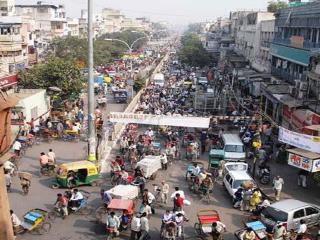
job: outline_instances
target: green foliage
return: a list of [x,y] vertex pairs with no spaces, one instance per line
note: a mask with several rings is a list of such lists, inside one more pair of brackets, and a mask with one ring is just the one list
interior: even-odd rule
[[138,77],[134,82],[133,88],[135,92],[137,92],[141,90],[145,85],[146,83],[146,79],[141,77]]
[[188,29],[187,31],[191,33],[193,33],[200,34],[202,30],[202,28],[201,23],[192,23],[194,24],[190,24],[188,25]]
[[49,87],[57,87],[62,90],[61,95],[62,99],[67,99],[71,95],[80,93],[81,89],[83,88],[84,80],[79,68],[75,65],[73,61],[68,60],[64,60],[60,58],[51,57],[46,63],[37,64],[32,68],[28,70],[21,71],[19,74],[20,79],[19,83],[22,87],[27,88],[39,88],[46,89]]
[[206,51],[201,42],[197,34],[191,33],[186,33],[181,39],[182,46],[178,53],[179,60],[183,63],[190,66],[199,67],[203,67],[209,64],[210,64],[211,58],[210,54]]
[[286,1],[277,0],[275,1],[270,1],[268,2],[267,11],[270,12],[276,12],[281,9],[289,7],[288,6],[288,5]]

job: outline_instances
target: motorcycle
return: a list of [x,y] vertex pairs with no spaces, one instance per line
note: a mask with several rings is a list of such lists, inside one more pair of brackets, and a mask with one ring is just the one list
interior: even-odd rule
[[271,174],[270,167],[266,166],[261,167],[261,165],[259,168],[258,175],[260,183],[265,185],[270,183],[271,179]]
[[56,167],[56,165],[52,164],[46,164],[48,165],[41,166],[41,167],[40,171],[41,175],[47,176],[51,176],[54,175]]

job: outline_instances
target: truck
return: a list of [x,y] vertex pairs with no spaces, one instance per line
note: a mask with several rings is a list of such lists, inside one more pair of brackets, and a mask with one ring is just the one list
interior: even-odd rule
[[163,87],[165,83],[165,81],[164,74],[160,73],[158,73],[154,75],[153,80],[153,81],[155,85],[160,85],[158,86]]

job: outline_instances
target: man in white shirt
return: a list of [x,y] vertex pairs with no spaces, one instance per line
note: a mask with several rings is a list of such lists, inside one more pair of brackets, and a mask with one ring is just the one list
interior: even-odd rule
[[162,170],[167,170],[167,166],[168,162],[167,157],[165,153],[162,153],[160,156],[161,166],[162,164]]
[[139,239],[140,240],[142,240],[150,238],[149,233],[149,221],[147,217],[147,214],[144,212],[141,216],[140,220],[141,224],[141,235]]
[[214,239],[220,239],[221,235],[223,231],[226,231],[226,225],[219,221],[215,221],[217,222],[212,223],[212,236],[216,236],[214,237],[212,238]]
[[49,152],[47,154],[49,161],[50,162],[54,164],[56,159],[55,153],[54,153],[52,149],[49,149]]
[[113,230],[117,237],[119,234],[119,230],[118,230],[120,226],[120,222],[119,218],[115,215],[115,212],[111,212],[111,213],[107,215],[106,220],[106,227],[112,229],[113,229]]
[[75,210],[80,206],[81,202],[84,198],[82,194],[78,189],[74,189],[71,197],[69,203],[70,201],[70,204],[73,210]]
[[19,218],[17,216],[13,211],[14,210],[10,210],[11,219],[14,230],[20,227],[22,223],[21,222]]
[[130,240],[136,240],[137,237],[139,240],[141,233],[141,222],[140,217],[136,216],[135,215],[132,219],[131,224],[131,231]]
[[281,176],[277,176],[273,181],[273,186],[275,193],[275,197],[276,201],[279,201],[280,200],[280,196],[284,182],[282,178],[279,177]]
[[185,196],[184,191],[180,190],[179,187],[175,187],[175,193],[174,191],[170,197],[172,199],[174,199],[177,193],[181,194],[180,195],[180,198],[181,196],[184,200],[185,198]]
[[164,181],[162,181],[162,193],[161,198],[162,202],[166,204],[168,199],[169,189],[169,185]]
[[12,147],[16,155],[17,154],[19,157],[20,155],[20,153],[22,146],[20,142],[16,140],[13,145]]
[[150,128],[145,132],[146,136],[147,134],[152,140],[154,136],[154,133],[152,129]]
[[307,230],[307,226],[305,221],[304,220],[300,220],[300,222],[297,232],[297,234],[304,234]]
[[3,164],[4,170],[8,172],[12,175],[14,172],[15,166],[12,162],[8,160],[9,161],[7,161]]

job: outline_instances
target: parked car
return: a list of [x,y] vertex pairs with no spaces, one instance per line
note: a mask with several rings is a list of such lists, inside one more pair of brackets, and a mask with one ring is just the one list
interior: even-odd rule
[[253,186],[257,186],[256,185],[254,181],[250,175],[245,171],[227,171],[223,179],[223,182],[229,194],[230,194],[233,198],[234,194],[241,185],[242,183],[247,182],[251,182]]
[[286,226],[287,230],[297,230],[300,224],[300,220],[304,220],[308,226],[319,224],[320,218],[320,207],[312,204],[293,199],[287,199],[272,204],[263,210],[261,214],[261,220],[266,226],[268,231],[271,231],[278,222],[282,222]]

